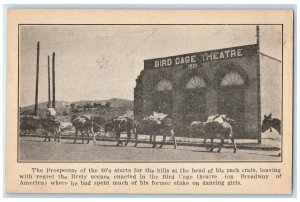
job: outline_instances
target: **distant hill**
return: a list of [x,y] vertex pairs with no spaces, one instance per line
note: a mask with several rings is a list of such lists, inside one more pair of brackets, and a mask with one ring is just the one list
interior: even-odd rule
[[133,101],[125,99],[117,98],[110,98],[112,99],[104,100],[96,100],[92,101],[84,100],[73,102],[72,103],[83,106],[84,105],[88,103],[93,104],[91,103],[105,104],[106,102],[110,102],[112,108],[126,108],[128,110],[133,110]]
[[[122,113],[124,111],[133,110],[133,101],[128,100],[124,99],[116,98],[110,98],[112,99],[104,100],[96,100],[90,101],[84,100],[73,102],[60,101],[56,101],[56,107],[55,107],[58,114],[58,115],[62,115],[64,111],[68,110],[71,103],[82,106],[88,103],[93,104],[91,103],[105,104],[106,102],[110,102],[111,104],[111,108],[114,109],[121,109]],[[33,114],[34,112],[34,105],[29,105],[31,106],[21,107],[20,109],[20,113],[23,114]],[[39,108],[38,113],[40,115],[45,115],[45,111],[47,108],[47,103],[49,102],[41,102],[43,103],[39,103],[38,108]]]
[[[62,101],[56,101],[56,103],[55,104],[57,109],[61,109],[65,108],[66,105],[70,105],[70,102]],[[35,106],[36,105],[32,105],[28,106],[19,108],[21,109],[21,111],[33,110]],[[43,102],[38,104],[38,108],[44,109],[48,108],[47,107],[48,102]]]

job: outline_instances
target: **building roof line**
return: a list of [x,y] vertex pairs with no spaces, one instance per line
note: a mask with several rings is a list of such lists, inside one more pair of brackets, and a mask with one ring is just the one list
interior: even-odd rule
[[257,46],[257,44],[247,44],[249,45],[233,46],[234,47],[221,48],[210,50],[205,50],[198,52],[187,53],[181,54],[172,55],[161,57],[152,58],[144,59],[144,61],[148,61],[162,59],[169,58],[182,57],[194,54],[201,54],[208,53],[216,51],[222,51],[231,49],[246,48]]
[[261,52],[260,53],[261,55],[269,58],[276,61],[281,63],[281,60],[280,60],[268,55]]

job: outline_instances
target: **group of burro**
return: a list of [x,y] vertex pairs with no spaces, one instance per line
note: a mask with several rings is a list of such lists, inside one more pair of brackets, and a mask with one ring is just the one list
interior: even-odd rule
[[[154,149],[157,145],[156,136],[163,136],[159,148],[162,148],[166,141],[166,136],[170,136],[175,150],[177,146],[176,136],[180,136],[179,131],[186,130],[189,134],[193,134],[204,139],[204,147],[212,152],[214,148],[214,139],[219,139],[218,144],[218,152],[221,151],[225,139],[229,139],[231,141],[233,148],[233,152],[235,153],[237,149],[234,138],[233,124],[236,124],[236,121],[223,114],[210,115],[205,122],[197,121],[193,121],[189,126],[175,121],[169,115],[161,113],[153,112],[152,114],[139,120],[134,119],[133,114],[125,114],[111,118],[106,120],[100,116],[80,115],[72,114],[70,122],[61,122],[55,118],[43,117],[29,115],[20,117],[20,128],[22,133],[34,132],[38,129],[43,129],[45,135],[44,137],[44,141],[51,141],[50,135],[52,132],[55,141],[60,141],[62,133],[66,132],[70,135],[70,131],[75,131],[76,134],[68,137],[74,137],[74,143],[76,143],[79,131],[81,135],[81,143],[89,143],[91,133],[93,142],[96,143],[96,132],[98,137],[105,136],[108,134],[114,134],[114,138],[117,142],[117,146],[122,145],[125,139],[121,139],[121,133],[126,133],[125,146],[127,146],[129,142],[134,142],[136,148],[139,142],[139,135],[150,135],[149,142]],[[262,132],[271,129],[272,127],[280,131],[276,126],[281,124],[276,124],[276,120],[272,118],[271,115],[266,116],[262,123]],[[211,140],[210,145],[206,145],[207,138]]]

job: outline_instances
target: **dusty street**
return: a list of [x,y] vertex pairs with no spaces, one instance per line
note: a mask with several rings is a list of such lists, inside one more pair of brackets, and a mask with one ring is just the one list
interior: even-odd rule
[[166,145],[162,148],[152,148],[152,145],[145,143],[139,143],[137,147],[134,147],[134,143],[130,142],[127,147],[123,146],[116,146],[116,141],[98,141],[94,144],[91,140],[89,144],[81,144],[80,140],[74,145],[72,139],[62,139],[61,142],[54,142],[52,138],[50,142],[43,142],[43,138],[37,137],[20,137],[19,142],[19,160],[22,162],[162,162],[166,161],[170,162],[175,161],[186,162],[229,161],[280,161],[280,157],[278,157],[279,151],[269,151],[257,150],[239,149],[238,147],[237,153],[233,153],[233,149],[228,145],[225,149],[225,146],[219,154],[216,147],[213,152],[207,151],[204,147],[190,146],[178,146],[176,150],[174,149],[172,145]]

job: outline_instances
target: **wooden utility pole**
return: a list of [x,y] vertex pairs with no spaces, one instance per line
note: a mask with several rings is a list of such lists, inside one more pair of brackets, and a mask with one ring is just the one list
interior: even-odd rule
[[53,95],[52,100],[52,107],[55,108],[55,52],[53,52],[52,59],[52,88],[53,86],[52,94],[53,92],[52,97]]
[[39,40],[37,43],[37,59],[36,74],[36,87],[35,98],[35,102],[34,115],[36,115],[37,117],[38,111],[38,92],[39,76]]
[[258,115],[258,120],[257,124],[258,130],[258,135],[257,140],[258,138],[258,143],[261,143],[261,97],[260,74],[260,49],[259,32],[259,26],[256,26],[256,30],[257,44],[257,97]]
[[48,103],[50,107],[51,105],[51,93],[50,78],[50,57],[48,54]]

